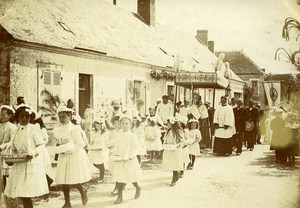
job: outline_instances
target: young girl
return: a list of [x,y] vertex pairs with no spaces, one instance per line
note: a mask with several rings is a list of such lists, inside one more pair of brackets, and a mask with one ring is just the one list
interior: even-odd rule
[[109,158],[109,150],[106,145],[106,144],[108,137],[108,133],[107,129],[105,125],[105,121],[103,118],[98,120],[94,121],[93,125],[94,129],[91,131],[90,136],[89,152],[88,152],[90,160],[96,168],[98,168],[100,172],[100,176],[99,178],[100,182],[104,182],[104,178],[105,168],[104,163],[107,163]]
[[150,162],[153,160],[155,153],[162,150],[162,144],[160,139],[161,135],[161,132],[159,128],[156,124],[156,120],[155,117],[149,117],[148,120],[148,126],[145,127],[145,142],[147,151],[150,153]]
[[85,146],[80,129],[76,127],[71,121],[72,115],[73,110],[68,108],[64,106],[58,107],[58,114],[59,120],[62,125],[58,127],[53,130],[55,138],[57,139],[57,141],[62,147],[58,146],[59,154],[57,164],[57,168],[56,175],[55,179],[58,184],[62,184],[63,194],[64,192],[65,203],[63,206],[63,208],[71,207],[70,198],[70,189],[71,185],[77,188],[81,194],[82,204],[86,206],[88,199],[86,190],[82,187],[81,183],[84,183],[90,180],[91,178],[89,167],[89,161],[86,153],[83,147]]
[[164,137],[164,147],[162,165],[165,170],[168,170],[173,171],[173,177],[170,186],[175,186],[177,181],[179,178],[179,171],[183,171],[183,157],[182,146],[184,146],[184,133],[183,131],[176,122],[174,117],[169,117],[167,121],[168,129]]
[[[111,120],[112,124],[114,129],[113,130],[109,132],[109,136],[107,142],[106,141],[106,145],[109,149],[109,169],[110,173],[113,173],[114,161],[113,161],[111,156],[113,155],[114,151],[114,147],[119,134],[121,131],[121,127],[120,122],[119,120],[120,116],[114,116]],[[115,187],[114,188],[112,192],[111,190],[111,196],[115,196],[118,195],[117,183],[115,183]]]
[[34,125],[30,124],[30,116],[33,112],[31,107],[28,105],[22,104],[17,107],[16,114],[15,116],[19,125],[17,129],[12,133],[11,145],[11,149],[12,153],[19,154],[26,154],[29,160],[25,162],[14,163],[11,169],[10,173],[5,190],[4,194],[8,197],[13,198],[20,197],[23,203],[24,208],[32,208],[33,204],[31,198],[43,195],[49,193],[47,182],[45,175],[44,164],[41,156],[42,152],[42,148],[41,148],[44,143],[43,138],[38,129]]
[[140,165],[141,163],[141,156],[145,155],[146,154],[146,150],[144,138],[144,126],[141,125],[141,118],[137,116],[134,116],[132,122],[132,131],[137,137],[138,141],[137,158]]
[[187,123],[183,121],[184,119],[180,116],[179,116],[175,118],[175,119],[177,123],[178,127],[183,134],[182,142],[182,146],[183,160],[183,170],[179,171],[179,178],[183,178],[184,174],[185,164],[189,164],[190,163],[189,152],[187,145],[187,141],[186,134],[187,129],[185,128],[185,124],[183,123]]
[[[4,154],[6,149],[8,149],[9,143],[11,139],[11,133],[17,129],[17,127],[12,123],[9,121],[13,118],[14,110],[11,106],[6,105],[2,105],[0,108],[0,153]],[[6,180],[9,174],[10,167],[4,162],[2,158],[1,157],[0,165],[2,165],[3,185],[4,189],[6,185]],[[0,192],[2,193],[2,186]]]
[[123,190],[126,184],[127,183],[131,183],[135,186],[136,190],[134,198],[136,199],[139,198],[141,189],[138,184],[142,177],[142,173],[137,159],[136,157],[137,155],[136,151],[138,146],[138,142],[135,134],[133,134],[130,130],[132,126],[132,122],[131,118],[127,115],[123,115],[120,117],[121,127],[121,131],[116,141],[114,149],[113,157],[115,161],[113,172],[113,179],[117,182],[118,192],[118,197],[114,203],[117,204],[121,203],[123,200]]
[[201,134],[198,128],[198,122],[196,119],[192,119],[188,121],[188,131],[186,132],[186,136],[187,138],[190,161],[190,162],[187,167],[187,169],[192,170],[194,166],[195,158],[200,155],[200,152],[199,143],[201,140],[202,139]]

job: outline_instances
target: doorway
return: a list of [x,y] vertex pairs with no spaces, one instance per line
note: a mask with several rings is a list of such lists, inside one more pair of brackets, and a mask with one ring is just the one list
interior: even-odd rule
[[91,89],[91,82],[92,76],[87,74],[79,74],[79,114],[83,119],[85,109],[90,105],[92,108]]

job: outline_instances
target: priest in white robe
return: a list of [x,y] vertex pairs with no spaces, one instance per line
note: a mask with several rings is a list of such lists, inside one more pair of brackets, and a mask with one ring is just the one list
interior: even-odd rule
[[214,114],[214,118],[213,122],[215,127],[215,137],[214,141],[213,152],[219,154],[224,155],[228,155],[232,154],[232,137],[234,133],[234,115],[233,110],[231,106],[227,105],[227,99],[224,95],[221,98],[221,105],[218,106]]

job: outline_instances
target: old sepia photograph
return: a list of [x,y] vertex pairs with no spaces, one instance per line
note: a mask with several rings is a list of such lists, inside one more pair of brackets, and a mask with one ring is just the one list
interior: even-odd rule
[[0,0],[0,208],[205,208],[300,208],[300,0],[65,0]]

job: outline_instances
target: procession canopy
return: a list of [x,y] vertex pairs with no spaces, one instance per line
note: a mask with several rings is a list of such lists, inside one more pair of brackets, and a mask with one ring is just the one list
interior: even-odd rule
[[186,88],[207,88],[224,89],[228,86],[229,82],[229,80],[221,76],[218,76],[218,74],[214,72],[177,72],[175,78],[175,84],[179,86],[182,86]]

